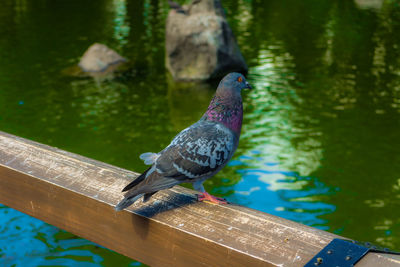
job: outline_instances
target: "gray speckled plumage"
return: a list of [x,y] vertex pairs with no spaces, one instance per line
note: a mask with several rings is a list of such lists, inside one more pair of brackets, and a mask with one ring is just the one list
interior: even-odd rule
[[200,120],[194,124],[180,132],[165,149],[158,153],[145,153],[140,156],[144,163],[152,166],[132,182],[125,187],[122,191],[127,191],[123,200],[116,206],[115,210],[121,210],[129,206],[143,195],[146,202],[154,193],[160,190],[170,188],[178,184],[186,182],[191,182],[196,190],[205,192],[202,182],[211,177],[224,167],[231,158],[238,145],[243,114],[241,94],[241,90],[245,88],[251,88],[242,74],[236,73],[230,73],[222,79],[212,100],[206,112]]

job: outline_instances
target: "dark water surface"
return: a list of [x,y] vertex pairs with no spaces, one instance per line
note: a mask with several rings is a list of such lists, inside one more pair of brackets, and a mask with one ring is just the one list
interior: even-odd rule
[[[244,93],[245,118],[239,148],[229,166],[205,184],[206,189],[233,202],[355,239],[373,242],[393,249],[400,248],[400,6],[396,0],[368,1],[359,0],[313,1],[227,1],[223,4],[244,56],[250,68],[249,80],[256,90]],[[51,0],[29,1],[2,0],[0,11],[0,130],[14,134],[136,171],[146,169],[137,156],[146,151],[161,151],[176,133],[197,120],[205,110],[216,86],[174,83],[164,68],[164,26],[168,9],[166,1],[84,0],[55,1]],[[104,248],[4,206],[0,206],[0,265],[28,266],[47,265],[78,266],[134,266],[139,264]],[[133,72],[115,80],[100,81],[66,76],[63,71],[78,62],[85,49],[94,42],[101,42],[115,49],[133,63]]]

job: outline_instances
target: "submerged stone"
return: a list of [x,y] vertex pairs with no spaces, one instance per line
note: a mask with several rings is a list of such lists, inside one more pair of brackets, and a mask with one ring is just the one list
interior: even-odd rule
[[95,43],[88,48],[85,52],[80,61],[78,65],[84,72],[95,73],[107,73],[115,71],[119,66],[128,61],[123,57],[118,54],[118,53],[104,45],[99,43]]

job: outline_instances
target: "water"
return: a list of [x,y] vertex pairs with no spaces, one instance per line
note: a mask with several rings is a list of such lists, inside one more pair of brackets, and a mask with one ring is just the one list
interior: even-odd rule
[[[400,76],[400,4],[395,0],[375,1],[234,1],[223,1],[228,18],[249,67],[249,81],[256,89],[244,93],[245,117],[239,148],[229,166],[205,184],[206,189],[233,202],[355,239],[373,242],[393,249],[400,248],[400,163]],[[84,0],[54,1],[23,1],[3,0],[0,15],[0,130],[21,136],[139,172],[146,168],[138,158],[139,153],[162,150],[176,133],[197,120],[205,110],[217,85],[174,83],[164,67],[164,26],[168,8],[165,1]],[[4,206],[0,206],[0,264],[19,266],[56,265],[73,266],[135,266],[140,264],[116,253]],[[96,81],[92,79],[71,77],[64,74],[66,69],[78,62],[85,49],[94,42],[101,42],[115,49],[132,62],[133,72],[115,80]]]

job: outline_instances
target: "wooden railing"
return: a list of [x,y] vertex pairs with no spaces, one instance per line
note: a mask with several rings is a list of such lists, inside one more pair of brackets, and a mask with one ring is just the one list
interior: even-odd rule
[[[195,200],[194,191],[179,187],[157,193],[148,203],[136,203],[126,210],[117,213],[113,207],[122,198],[121,190],[135,173],[97,161],[8,134],[0,132],[0,203],[18,210],[151,266],[302,266],[307,262],[336,236],[330,233],[306,226],[258,211],[232,204],[226,205],[214,205],[206,203],[199,203]],[[400,266],[400,261],[398,257],[374,253],[369,253],[356,266]]]

